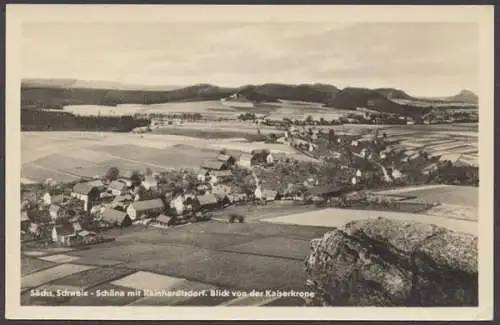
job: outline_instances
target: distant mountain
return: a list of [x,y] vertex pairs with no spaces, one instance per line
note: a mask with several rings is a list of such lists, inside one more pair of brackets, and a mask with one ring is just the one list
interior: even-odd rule
[[181,88],[183,86],[167,85],[163,86],[159,85],[155,86],[140,85],[126,84],[118,82],[104,81],[88,81],[76,79],[22,79],[22,85],[28,87],[46,87],[63,88],[102,89],[125,90],[161,90],[166,91]]
[[328,106],[341,109],[348,109],[365,108],[386,113],[395,113],[403,115],[421,115],[429,112],[431,108],[414,106],[410,104],[404,104],[398,103],[389,99],[378,91],[366,88],[361,88],[347,87],[336,94],[336,95],[328,104]]
[[340,90],[334,86],[322,84],[310,84],[294,85],[278,84],[268,83],[270,84],[254,85],[249,85],[238,88],[237,93],[244,96],[250,100],[257,101],[276,101],[280,99],[310,102],[325,103],[333,98]]
[[474,92],[467,90],[462,90],[461,92],[456,95],[449,97],[446,98],[446,100],[456,102],[463,102],[467,103],[476,104],[478,103],[478,97]]

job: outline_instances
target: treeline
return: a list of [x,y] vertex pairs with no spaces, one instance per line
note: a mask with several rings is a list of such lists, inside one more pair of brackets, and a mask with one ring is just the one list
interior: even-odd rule
[[120,132],[128,132],[137,127],[141,127],[149,125],[149,119],[135,118],[132,116],[78,116],[67,112],[47,111],[31,109],[23,109],[21,112],[21,131],[97,131]]

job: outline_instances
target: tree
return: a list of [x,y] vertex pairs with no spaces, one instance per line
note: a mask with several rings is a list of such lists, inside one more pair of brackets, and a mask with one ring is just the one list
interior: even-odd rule
[[272,133],[268,134],[266,141],[268,143],[275,143],[277,141],[277,137],[275,133]]
[[336,142],[336,137],[335,132],[332,128],[330,131],[329,129],[328,140],[329,144],[332,144]]
[[223,155],[226,155],[227,154],[227,150],[224,148],[220,150],[219,153],[219,154]]
[[134,170],[130,178],[131,181],[133,186],[139,186],[142,182],[142,177],[138,170]]
[[313,115],[308,115],[305,121],[307,124],[313,124],[314,120],[312,116]]
[[106,174],[106,178],[111,181],[118,179],[120,173],[118,169],[119,168],[114,167],[110,167],[107,172]]
[[153,173],[152,171],[148,166],[145,171],[145,175],[151,176]]

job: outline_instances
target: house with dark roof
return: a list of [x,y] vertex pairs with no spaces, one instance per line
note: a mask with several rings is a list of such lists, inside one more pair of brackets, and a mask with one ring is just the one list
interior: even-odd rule
[[102,182],[98,181],[90,181],[92,182],[78,183],[74,186],[72,191],[71,196],[79,199],[84,202],[84,210],[86,211],[90,210],[92,204],[99,200],[102,189]]
[[229,181],[233,179],[233,174],[231,170],[213,170],[209,172],[209,176],[210,176],[215,179],[217,183],[225,182]]
[[102,220],[106,223],[114,226],[125,227],[131,225],[131,219],[126,212],[121,211],[114,209],[108,208],[103,211],[102,216]]
[[164,202],[160,199],[151,199],[153,200],[136,201],[129,205],[127,209],[127,213],[132,220],[148,218],[152,218],[157,216],[163,212],[164,208]]
[[225,154],[220,154],[217,156],[217,160],[220,161],[224,162],[226,165],[227,166],[231,166],[235,164],[236,160],[234,156]]
[[218,201],[217,197],[213,194],[204,194],[206,195],[199,196],[197,197],[197,201],[201,210],[212,210],[217,208],[220,207],[219,201]]
[[128,187],[126,183],[118,180],[114,180],[116,181],[113,181],[109,184],[108,189],[113,195],[117,196],[126,194],[127,190],[128,192]]
[[222,170],[227,168],[227,166],[225,162],[216,160],[206,160],[202,162],[201,168],[208,170]]

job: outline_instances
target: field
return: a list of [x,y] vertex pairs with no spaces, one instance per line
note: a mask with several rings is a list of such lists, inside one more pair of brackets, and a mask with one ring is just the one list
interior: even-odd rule
[[131,104],[125,104],[114,107],[109,106],[89,105],[69,105],[64,107],[64,110],[79,115],[110,115],[114,116],[119,115],[129,115],[137,113],[161,113],[165,114],[176,113],[199,113],[205,116],[220,117],[234,117],[247,112],[259,114],[268,114],[273,118],[280,118],[284,117],[302,119],[306,118],[309,115],[317,116],[318,119],[322,117],[329,120],[339,117],[353,111],[332,109],[332,108],[325,109],[316,104],[306,105],[298,105],[291,103],[274,103],[258,104],[253,108],[236,108],[225,106],[219,101],[197,101],[193,102],[175,102],[149,105]]
[[[52,298],[32,296],[26,291],[20,295],[23,305],[71,305],[75,306],[90,305],[202,305],[267,305],[272,302],[276,305],[290,304],[289,298],[279,302],[275,299],[266,298],[244,301],[232,296],[228,297],[203,296],[199,297],[145,297],[141,295],[129,295],[118,297],[97,297],[97,290],[119,290],[131,293],[145,288],[192,291],[216,289],[250,290],[285,289],[304,290],[305,278],[302,262],[309,252],[311,239],[322,236],[328,229],[315,227],[301,227],[256,223],[234,224],[212,221],[204,223],[192,224],[181,228],[158,230],[138,226],[117,230],[115,242],[97,245],[88,250],[73,250],[63,254],[74,258],[69,264],[48,250],[40,250],[38,259],[57,261],[22,275],[22,287],[27,290],[33,288],[51,290],[61,289],[76,290],[87,290],[91,294],[86,297],[64,297]],[[33,257],[22,257],[22,267],[26,269],[25,263],[32,263]],[[102,261],[119,261],[117,265],[109,266],[103,265]],[[301,301],[295,301],[295,305],[300,305]]]
[[109,167],[116,166],[122,173],[136,169],[141,170],[149,168],[155,171],[164,171],[174,168],[199,168],[204,160],[215,158],[221,149],[225,149],[237,157],[243,153],[256,149],[268,148],[273,152],[284,152],[297,159],[309,160],[311,159],[298,153],[288,146],[280,144],[265,144],[261,142],[249,142],[245,139],[231,138],[222,139],[218,138],[211,139],[174,135],[146,134],[142,135],[123,133],[104,133],[90,132],[86,133],[72,132],[22,132],[22,163],[21,176],[26,183],[42,181],[49,178],[62,182],[73,181],[83,177],[91,177],[105,174]]

